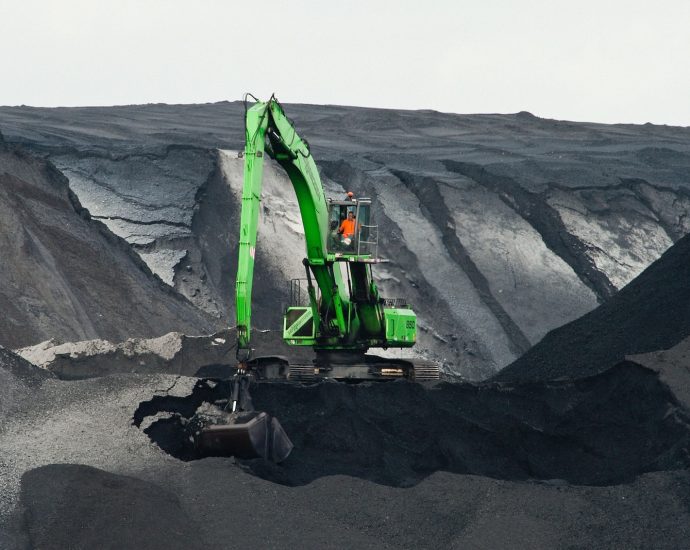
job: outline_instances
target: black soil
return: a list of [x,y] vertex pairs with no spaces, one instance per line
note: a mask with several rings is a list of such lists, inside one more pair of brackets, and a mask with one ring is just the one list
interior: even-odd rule
[[158,485],[139,479],[110,473],[84,465],[54,464],[29,471],[22,477],[21,494],[25,522],[32,548],[45,550],[130,549],[168,550],[173,549],[190,550],[207,548],[196,525],[182,509],[176,496]]
[[517,360],[496,375],[493,380],[508,382],[547,380],[584,377],[600,372],[621,361],[628,355],[668,349],[677,344],[690,333],[690,236],[686,236],[669,249],[664,255],[618,293],[592,312],[547,334],[545,338]]
[[[558,479],[577,484],[613,484],[625,482],[644,472],[690,467],[688,415],[654,372],[634,364],[621,364],[599,375],[574,382],[503,385],[443,384],[430,388],[406,382],[352,385],[330,382],[308,385],[258,383],[252,391],[255,407],[276,416],[296,445],[292,455],[278,467],[261,460],[241,462],[253,474],[284,485],[303,485],[323,476],[345,474],[392,486],[412,486],[437,470],[473,474],[506,480]],[[133,416],[137,426],[147,417],[163,410],[174,414],[151,424],[145,431],[163,450],[184,461],[198,458],[184,432],[180,418],[190,418],[199,404],[227,396],[228,387],[200,381],[189,397],[157,397],[142,403]]]

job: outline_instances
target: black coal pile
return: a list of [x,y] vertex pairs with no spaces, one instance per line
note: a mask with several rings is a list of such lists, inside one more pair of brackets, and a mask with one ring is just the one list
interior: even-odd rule
[[[324,476],[344,474],[394,486],[411,486],[438,470],[510,480],[559,479],[578,484],[612,484],[625,482],[644,472],[690,467],[690,416],[675,400],[669,389],[648,368],[615,367],[601,374],[583,380],[546,384],[497,385],[443,384],[429,388],[406,382],[352,385],[327,382],[308,386],[260,383],[253,390],[254,405],[278,418],[296,446],[289,458],[278,467],[262,461],[243,461],[243,465],[255,475],[286,485],[302,485]],[[184,461],[199,458],[184,430],[184,420],[190,418],[200,404],[228,396],[229,388],[223,383],[200,381],[188,397],[156,397],[141,404],[134,415],[135,425],[163,411],[172,413],[145,428],[150,438],[170,454]]]
[[673,389],[675,398],[687,408],[690,409],[690,336],[668,350],[655,351],[649,353],[627,356],[626,361],[633,364],[642,366],[658,373],[660,380]]
[[[39,368],[12,352],[0,346],[0,374],[8,379],[16,380],[29,385],[35,384],[53,376],[53,374],[45,370]],[[0,404],[7,402],[7,399],[0,399]],[[2,387],[7,386],[2,383]]]
[[644,353],[671,348],[690,334],[690,236],[686,236],[667,251],[664,255],[618,293],[592,312],[550,333],[538,344],[495,376],[494,380],[506,382],[581,378],[600,372],[623,360],[626,355]]
[[130,336],[157,336],[175,330],[194,334],[211,332],[213,326],[208,317],[154,276],[126,242],[109,231],[101,222],[91,219],[70,189],[66,178],[49,162],[35,158],[19,148],[0,148],[0,251],[5,259],[0,276],[0,344],[15,348],[53,338],[65,341],[98,338],[124,339]]

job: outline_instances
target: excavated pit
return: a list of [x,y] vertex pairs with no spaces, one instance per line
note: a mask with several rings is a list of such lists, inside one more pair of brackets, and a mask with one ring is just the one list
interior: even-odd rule
[[[605,485],[625,483],[641,473],[690,467],[690,435],[688,414],[654,372],[631,362],[623,362],[599,375],[574,381],[509,385],[491,384],[440,384],[431,388],[402,381],[383,384],[371,383],[352,385],[330,382],[307,385],[280,383],[259,383],[251,389],[255,407],[277,417],[296,446],[287,461],[277,466],[261,460],[236,461],[246,470],[266,480],[290,486],[303,485],[324,476],[344,474],[395,487],[410,487],[438,470],[510,480],[530,479],[586,485]],[[140,404],[134,415],[134,422],[162,449],[178,459],[187,461],[199,458],[184,431],[182,419],[190,418],[200,404],[227,397],[227,384],[201,379],[187,397],[157,396]]]

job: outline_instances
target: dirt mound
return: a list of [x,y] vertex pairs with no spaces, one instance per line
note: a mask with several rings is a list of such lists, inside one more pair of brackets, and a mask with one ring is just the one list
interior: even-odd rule
[[0,275],[0,344],[14,348],[29,345],[53,337],[65,340],[80,340],[92,338],[124,339],[134,334],[145,337],[157,336],[173,330],[180,330],[191,334],[212,332],[212,324],[208,318],[154,276],[125,241],[115,236],[101,223],[91,219],[70,190],[66,178],[49,162],[37,159],[19,149],[0,150],[0,254],[13,260],[5,263]]
[[618,293],[592,312],[550,333],[538,344],[495,376],[494,380],[507,382],[586,377],[602,371],[623,360],[626,355],[645,353],[670,348],[690,334],[690,248],[690,236],[686,236],[673,246],[658,260]]
[[84,465],[54,464],[29,471],[23,476],[21,500],[27,531],[33,547],[44,549],[125,549],[129,548],[164,549],[207,549],[198,527],[181,508],[178,498],[172,493],[155,484],[132,477],[117,475]]
[[[252,392],[255,407],[277,416],[296,446],[289,459],[280,466],[271,466],[262,461],[242,462],[252,473],[285,485],[301,485],[327,475],[346,474],[394,486],[409,486],[439,470],[512,480],[531,479],[560,479],[579,484],[610,484],[624,482],[643,472],[687,467],[690,463],[687,452],[690,447],[689,416],[652,370],[625,364],[584,380],[547,384],[498,385],[444,384],[429,388],[405,382],[351,385],[329,382],[307,386],[261,383]],[[157,397],[142,403],[133,416],[139,427],[148,416],[155,420],[144,431],[165,450],[183,461],[197,458],[183,430],[181,418],[190,418],[201,403],[228,396],[228,386],[200,381],[188,397]]]

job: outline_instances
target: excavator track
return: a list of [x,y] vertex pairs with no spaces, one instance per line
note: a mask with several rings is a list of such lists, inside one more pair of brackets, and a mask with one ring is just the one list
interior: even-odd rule
[[287,378],[289,381],[308,382],[313,381],[317,379],[317,372],[313,365],[291,365],[288,370]]
[[427,362],[422,363],[420,362],[413,365],[413,380],[417,382],[427,382],[440,380],[440,370],[438,364]]
[[288,364],[285,359],[285,367],[278,370],[271,368],[271,362],[256,358],[253,369],[259,380],[272,380],[305,383],[326,379],[340,380],[352,382],[365,381],[384,381],[398,379],[405,379],[415,382],[432,382],[440,380],[440,370],[438,364],[433,362],[419,359],[392,359],[366,355],[350,362],[321,362],[317,364]]

